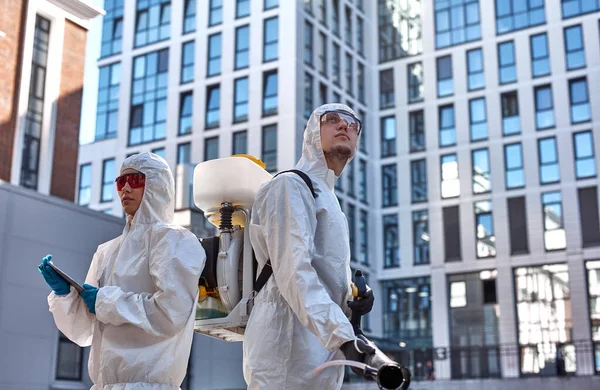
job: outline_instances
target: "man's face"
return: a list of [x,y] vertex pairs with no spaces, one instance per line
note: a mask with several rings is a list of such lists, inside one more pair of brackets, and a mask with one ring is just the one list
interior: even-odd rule
[[[134,215],[138,209],[141,203],[143,196],[145,187],[141,186],[137,188],[132,188],[129,182],[126,182],[122,189],[118,192],[124,212],[129,215]],[[139,174],[141,173],[131,168],[127,168],[121,173],[121,177],[125,175],[132,174]]]
[[348,159],[355,153],[360,127],[360,123],[356,122],[352,115],[339,110],[338,112],[330,112],[323,114],[319,120],[320,124],[320,131],[322,147],[326,156],[331,156],[340,159],[344,158]]

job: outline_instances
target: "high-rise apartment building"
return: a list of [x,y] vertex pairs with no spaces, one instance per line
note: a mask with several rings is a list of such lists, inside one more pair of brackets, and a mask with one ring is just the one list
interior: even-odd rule
[[106,0],[103,26],[95,142],[81,147],[77,202],[100,211],[121,215],[113,184],[120,163],[130,154],[147,151],[162,154],[177,174],[178,221],[201,235],[211,231],[189,201],[192,164],[241,152],[261,157],[271,173],[291,168],[298,159],[306,119],[314,108],[325,102],[343,102],[352,107],[366,124],[358,154],[337,183],[336,191],[348,220],[352,245],[352,267],[364,269],[377,296],[375,308],[363,325],[384,350],[410,366],[416,380],[435,377],[429,388],[445,388],[444,380],[486,379],[482,382],[464,381],[463,388],[498,387],[505,378],[535,378],[516,382],[517,386],[555,386],[560,376],[571,376],[584,388],[600,371],[600,238],[597,171],[600,152],[600,38],[600,3],[596,0],[318,0],[310,1],[258,0],[232,1]]

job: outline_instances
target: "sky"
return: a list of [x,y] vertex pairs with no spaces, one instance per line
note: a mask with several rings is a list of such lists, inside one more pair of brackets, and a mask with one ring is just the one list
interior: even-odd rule
[[[86,49],[85,68],[83,95],[79,142],[83,144],[89,143],[94,141],[96,118],[96,111],[98,88],[98,73],[97,61],[100,56],[100,48],[102,28],[102,17],[99,16],[91,21],[90,28],[88,32]],[[90,3],[99,7],[103,7],[104,0],[86,0]]]

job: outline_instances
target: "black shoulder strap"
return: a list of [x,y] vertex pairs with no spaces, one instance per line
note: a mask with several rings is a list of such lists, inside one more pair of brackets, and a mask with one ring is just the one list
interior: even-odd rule
[[274,178],[281,174],[286,173],[290,173],[288,172],[294,173],[301,177],[306,184],[309,188],[314,198],[317,198],[318,196],[314,189],[312,181],[306,173],[300,170],[294,169],[290,170],[288,170],[277,173],[274,177]]
[[[273,272],[270,260],[270,258],[266,263],[254,284],[254,290],[255,296],[262,289],[272,274]],[[283,173],[291,172],[296,174],[301,177],[306,184],[309,188],[314,198],[318,198],[318,195],[314,189],[312,181],[306,173],[300,170],[294,169],[280,172],[274,176],[274,178]]]

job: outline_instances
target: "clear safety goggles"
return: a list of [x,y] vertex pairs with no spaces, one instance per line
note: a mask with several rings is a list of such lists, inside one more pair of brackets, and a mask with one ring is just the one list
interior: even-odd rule
[[330,110],[332,111],[327,111],[320,116],[320,122],[323,123],[337,125],[343,120],[345,121],[349,129],[354,130],[358,135],[362,130],[362,122],[357,118],[353,115],[345,111],[339,110]]

